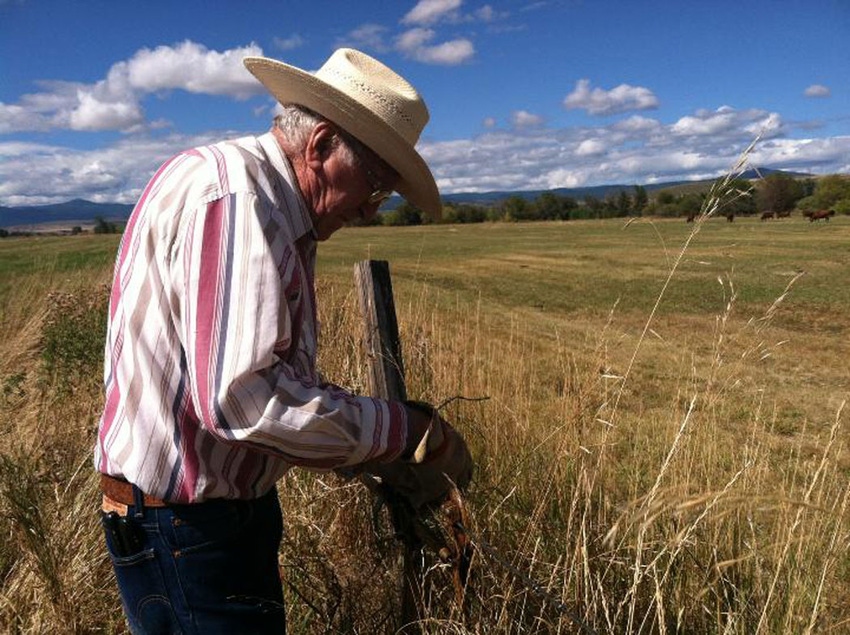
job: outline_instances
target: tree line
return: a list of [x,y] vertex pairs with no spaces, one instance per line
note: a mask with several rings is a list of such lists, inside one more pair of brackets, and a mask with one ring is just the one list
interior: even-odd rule
[[[96,216],[94,220],[94,224],[91,231],[95,234],[112,234],[123,233],[124,227],[124,223],[117,223],[109,221],[100,216]],[[23,229],[11,230],[0,228],[0,238],[27,236],[35,235],[37,232]],[[59,233],[66,233],[72,235],[78,235],[87,232],[79,225],[75,225],[68,230],[63,230]]]
[[[699,212],[708,194],[708,188],[698,191],[679,188],[663,189],[651,196],[643,186],[636,185],[601,198],[590,196],[579,199],[547,191],[530,200],[516,194],[492,205],[444,202],[441,224],[597,219],[636,216],[687,217]],[[719,214],[743,216],[772,212],[782,215],[795,211],[804,212],[833,209],[836,214],[850,214],[850,177],[841,175],[799,179],[783,173],[773,173],[758,181],[738,180],[731,183],[731,196],[726,196]],[[377,215],[368,225],[405,226],[426,224],[433,221],[405,200],[394,209]],[[121,233],[123,226],[97,216],[92,231],[97,234]],[[28,232],[10,232],[0,227],[0,238],[12,235],[24,235]],[[74,227],[71,234],[82,233],[81,227]]]
[[[449,202],[444,204],[442,223],[468,223],[595,219],[636,216],[687,217],[699,212],[708,194],[708,190],[694,191],[672,188],[661,190],[651,197],[644,187],[636,185],[630,189],[624,189],[603,198],[590,196],[580,199],[546,192],[531,200],[515,195],[491,205]],[[797,179],[784,173],[773,173],[757,181],[739,180],[731,182],[730,195],[725,197],[719,213],[726,215],[746,216],[768,212],[783,214],[797,210],[801,212],[832,208],[838,214],[850,214],[850,178],[839,175],[826,176],[819,179]],[[402,201],[395,209],[378,215],[370,224],[398,226],[426,224],[432,221],[407,201]]]

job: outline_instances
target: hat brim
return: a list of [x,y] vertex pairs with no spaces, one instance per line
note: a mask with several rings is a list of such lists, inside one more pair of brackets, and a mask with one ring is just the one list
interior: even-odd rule
[[394,129],[363,105],[341,91],[311,74],[291,65],[264,57],[246,57],[243,61],[246,67],[280,103],[301,105],[325,117],[362,142],[377,154],[401,176],[395,189],[411,203],[436,220],[440,220],[442,208],[438,189],[434,177],[421,155]]

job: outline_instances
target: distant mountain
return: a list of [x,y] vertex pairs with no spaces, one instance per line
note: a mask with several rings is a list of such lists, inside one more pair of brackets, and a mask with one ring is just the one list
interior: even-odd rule
[[[61,223],[66,225],[92,223],[98,216],[110,222],[122,222],[127,220],[133,208],[132,204],[109,203],[96,203],[81,199],[75,199],[64,203],[38,206],[0,207],[0,228],[19,227]],[[447,203],[493,205],[514,195],[531,201],[547,191],[579,200],[589,197],[603,199],[624,190],[632,194],[635,185],[615,184],[574,188],[559,188],[551,190],[495,191],[476,193],[456,193],[443,195],[442,199]],[[754,168],[743,173],[741,178],[748,179],[763,177],[773,173],[781,172],[795,178],[805,178],[813,175],[763,168]],[[647,192],[685,185],[711,184],[716,178],[702,181],[676,181],[643,185]],[[388,200],[382,211],[394,209],[401,203],[402,198],[396,195]]]
[[814,175],[807,173],[761,167],[756,167],[743,172],[740,178],[745,179],[756,179],[765,177],[771,174],[780,173],[793,178],[812,178]]
[[0,206],[0,227],[23,227],[47,224],[91,223],[98,217],[111,221],[126,221],[134,206],[130,204],[110,203],[96,203],[81,199],[75,199],[64,203],[35,206],[7,207]]

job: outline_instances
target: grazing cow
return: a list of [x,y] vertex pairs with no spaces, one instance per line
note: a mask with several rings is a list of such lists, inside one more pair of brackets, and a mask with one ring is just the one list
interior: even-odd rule
[[689,212],[686,217],[686,223],[690,223],[694,222],[696,218],[699,214],[699,212]]
[[820,210],[812,213],[809,218],[810,222],[812,222],[823,219],[828,222],[830,219],[830,217],[835,215],[835,210]]
[[803,212],[803,216],[811,221],[813,216],[815,212],[811,210],[807,210]]
[[725,216],[728,222],[734,222],[735,215],[734,212],[729,212],[725,214]]
[[776,218],[785,218],[790,217],[791,213],[792,213],[791,210],[788,210],[784,211],[776,212]]
[[777,215],[772,211],[766,211],[761,214],[761,221],[763,221],[771,219],[775,217]]

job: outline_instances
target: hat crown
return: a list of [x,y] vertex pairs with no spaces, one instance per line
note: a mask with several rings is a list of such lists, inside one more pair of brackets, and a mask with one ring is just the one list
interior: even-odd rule
[[316,77],[360,103],[390,126],[412,147],[416,144],[422,131],[429,120],[429,113],[423,99],[410,83],[379,61],[353,49],[343,48],[337,50],[315,74]]
[[365,144],[400,175],[395,189],[412,203],[436,219],[440,218],[441,206],[439,192],[433,175],[422,157],[415,148],[421,133],[430,117],[423,99],[410,83],[380,62],[357,50],[344,48],[334,52],[318,71],[311,73],[276,60],[262,57],[245,57],[243,63],[281,104],[297,104],[318,113]]

